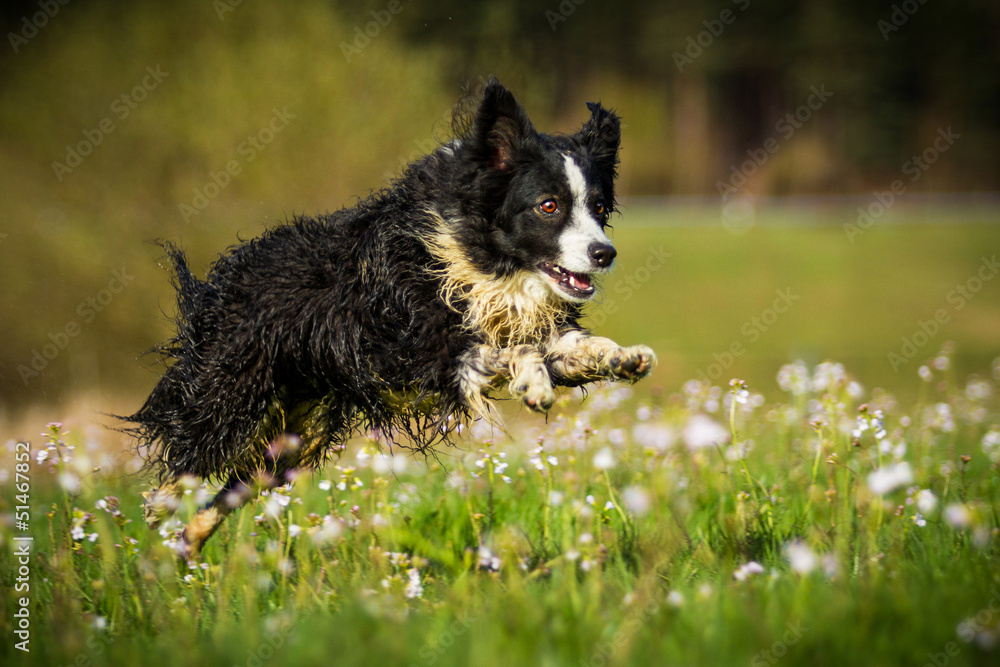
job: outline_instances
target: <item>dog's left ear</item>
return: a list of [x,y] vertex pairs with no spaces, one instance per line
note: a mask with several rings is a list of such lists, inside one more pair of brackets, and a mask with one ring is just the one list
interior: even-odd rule
[[617,169],[619,161],[618,154],[621,134],[620,129],[620,117],[613,111],[602,107],[600,103],[587,102],[587,105],[592,114],[591,118],[587,121],[577,135],[577,139],[587,148],[593,157],[599,169],[613,178],[617,175]]
[[492,76],[484,90],[483,98],[476,115],[473,131],[473,135],[480,150],[482,159],[490,169],[507,170],[516,164],[517,155],[525,139],[536,134],[535,130],[526,113],[510,91]]

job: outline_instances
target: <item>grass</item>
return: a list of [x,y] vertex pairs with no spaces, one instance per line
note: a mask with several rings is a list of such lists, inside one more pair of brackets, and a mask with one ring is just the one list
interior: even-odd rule
[[[113,436],[86,436],[53,424],[31,447],[30,655],[14,650],[15,564],[10,547],[17,532],[8,520],[3,525],[3,664],[389,664],[417,665],[794,664],[995,664],[1000,628],[1000,531],[997,520],[1000,448],[996,377],[959,382],[947,349],[906,407],[884,392],[862,392],[838,366],[782,368],[783,391],[769,382],[730,389],[691,381],[680,393],[642,396],[620,386],[593,391],[581,406],[579,394],[566,395],[549,418],[513,414],[506,435],[474,425],[459,447],[428,460],[381,456],[375,442],[361,440],[325,469],[234,513],[197,562],[178,562],[169,546],[172,531],[148,532],[141,519],[134,459],[117,451]],[[0,511],[9,516],[15,501],[13,465],[0,494]],[[194,484],[179,513],[189,517],[202,490]]]

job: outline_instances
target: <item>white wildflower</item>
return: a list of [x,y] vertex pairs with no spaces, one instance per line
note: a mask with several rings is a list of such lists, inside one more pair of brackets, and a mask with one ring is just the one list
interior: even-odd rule
[[649,493],[644,489],[638,486],[630,486],[624,490],[622,497],[624,506],[633,514],[640,517],[649,511],[651,503]]
[[419,570],[415,568],[410,568],[407,572],[408,578],[408,582],[404,590],[404,595],[407,599],[421,598],[424,590],[421,584],[421,579]]
[[945,509],[944,515],[947,522],[954,528],[963,529],[971,525],[972,521],[972,515],[967,506],[963,504],[954,503],[948,505]]
[[908,463],[901,462],[879,468],[870,474],[867,481],[870,490],[874,493],[880,495],[885,495],[897,488],[912,483],[913,479],[912,471]]
[[751,561],[740,566],[733,574],[734,578],[739,581],[744,581],[754,574],[760,574],[765,571],[762,565],[761,565],[755,561]]
[[270,495],[264,503],[263,510],[265,515],[275,518],[279,517],[281,515],[283,508],[287,503],[283,503],[277,499],[280,496]]
[[994,426],[982,437],[981,446],[983,451],[992,461],[996,462],[1000,461],[1000,426]]
[[682,436],[685,443],[689,449],[694,450],[720,445],[729,439],[729,431],[708,416],[698,414],[691,417],[684,428]]
[[499,557],[493,555],[491,551],[486,546],[479,547],[478,556],[478,561],[480,568],[486,569],[497,573],[501,568],[502,563]]
[[839,564],[835,555],[831,554],[827,554],[822,557],[822,565],[823,571],[826,577],[831,579],[836,577],[839,572]]
[[932,422],[933,426],[941,430],[942,432],[949,433],[953,431],[955,426],[951,406],[946,403],[937,403],[934,407],[935,416]]
[[923,489],[916,494],[916,504],[921,513],[925,514],[929,514],[933,512],[937,505],[938,500],[934,493],[929,489]]
[[781,367],[777,376],[777,381],[780,388],[784,391],[789,392],[796,396],[800,396],[808,393],[811,388],[811,384],[808,369],[805,363],[800,359],[791,364],[787,364]]
[[312,534],[312,538],[315,543],[320,544],[334,540],[342,534],[343,530],[343,525],[341,521],[329,515],[323,516],[323,524]]
[[968,382],[965,391],[966,397],[971,401],[984,401],[992,397],[994,392],[993,386],[989,381],[981,379],[977,377],[971,377]]
[[80,479],[76,474],[67,471],[60,474],[58,480],[61,487],[69,494],[73,494],[79,491],[81,487],[81,483]]
[[833,362],[823,362],[817,366],[814,372],[812,384],[814,389],[819,392],[831,390],[846,380],[846,373],[842,364]]
[[801,574],[807,574],[816,568],[819,564],[819,559],[809,546],[799,541],[795,541],[786,545],[784,551],[791,568],[795,572]]
[[665,451],[674,444],[676,438],[674,432],[670,427],[660,423],[652,422],[644,422],[634,426],[632,430],[632,437],[635,442],[645,448],[660,451]]
[[595,454],[593,461],[595,468],[599,470],[607,470],[615,466],[615,458],[613,453],[610,448],[604,447]]

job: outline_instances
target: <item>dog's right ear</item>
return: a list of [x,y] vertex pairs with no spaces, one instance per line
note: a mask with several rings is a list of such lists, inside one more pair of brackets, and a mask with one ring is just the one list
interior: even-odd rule
[[621,136],[621,122],[619,116],[612,110],[606,109],[599,103],[588,102],[587,106],[592,114],[591,118],[586,122],[577,135],[578,139],[589,149],[601,171],[613,178],[617,176],[617,172],[619,160],[618,155]]
[[510,91],[492,76],[484,89],[483,97],[477,112],[473,129],[473,136],[479,150],[481,159],[489,169],[508,170],[516,163],[518,151],[525,139],[536,134],[535,130],[526,113]]

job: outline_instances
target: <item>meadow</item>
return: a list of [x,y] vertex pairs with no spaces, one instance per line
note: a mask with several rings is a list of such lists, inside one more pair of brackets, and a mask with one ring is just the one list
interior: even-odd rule
[[[137,494],[143,487],[137,459],[117,448],[114,434],[51,423],[30,443],[28,499],[18,498],[13,462],[2,477],[2,644],[3,664],[78,665],[144,664],[247,665],[285,664],[514,665],[959,665],[996,664],[1000,627],[1000,414],[997,401],[1000,359],[974,378],[959,377],[948,344],[909,376],[917,398],[904,404],[888,392],[864,386],[839,362],[782,364],[765,384],[688,382],[674,391],[642,392],[622,384],[566,393],[547,419],[505,408],[505,430],[473,423],[458,445],[423,460],[371,437],[360,437],[320,472],[303,471],[293,486],[276,489],[233,515],[195,561],[178,560],[175,550],[177,520],[152,533],[142,521]],[[193,479],[177,517],[187,517],[208,492]],[[26,573],[12,554],[23,536],[33,537]],[[26,618],[30,654],[15,649],[20,618]],[[27,531],[14,524],[15,505],[28,500]],[[31,588],[15,593],[18,576]]]

